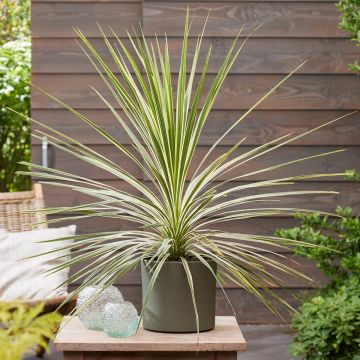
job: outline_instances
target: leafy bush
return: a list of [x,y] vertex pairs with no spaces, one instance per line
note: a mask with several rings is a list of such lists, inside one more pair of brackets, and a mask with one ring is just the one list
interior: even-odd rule
[[54,331],[59,325],[62,317],[57,313],[51,313],[40,315],[43,310],[43,304],[40,303],[32,307],[30,307],[18,302],[14,303],[0,302],[0,360],[20,360],[25,353],[40,346],[47,349],[48,345],[44,338],[53,339],[54,335]]
[[0,5],[0,45],[4,44],[4,43],[18,39],[28,39],[30,34],[30,0],[1,0]]
[[21,166],[17,162],[30,159],[30,125],[27,120],[7,109],[8,107],[28,116],[30,115],[30,61],[31,55],[30,42],[23,40],[15,40],[5,44],[0,47],[0,142],[1,153],[0,154],[0,191],[10,191],[23,190],[30,187],[30,178],[16,175],[16,171],[21,170]]
[[[358,44],[356,45],[360,47],[360,0],[340,0],[337,5],[338,9],[342,12],[342,18],[340,24],[339,22],[339,27],[344,30],[350,33],[350,39]],[[355,63],[349,65],[349,68],[354,71],[360,72],[360,65],[358,61],[353,62]]]
[[[331,280],[330,284],[320,291],[317,296],[303,303],[298,314],[293,317],[292,325],[299,334],[295,337],[292,349],[292,354],[308,360],[360,360],[360,285],[359,281],[360,275],[360,217],[354,217],[351,209],[338,207],[336,213],[340,216],[332,220],[328,217],[315,214],[306,216],[302,215],[296,215],[301,221],[301,225],[290,229],[280,229],[275,233],[280,236],[322,246],[317,248],[297,246],[295,253],[316,261],[317,265]],[[356,180],[359,174],[354,171],[349,171],[348,176]]]
[[333,287],[355,274],[360,274],[360,219],[353,216],[351,208],[345,208],[337,207],[336,212],[339,217],[334,219],[316,214],[305,215],[301,214],[295,215],[303,222],[300,226],[289,229],[281,229],[276,232],[277,236],[303,241],[321,246],[314,248],[299,246],[295,249],[295,253],[299,255],[303,255],[312,260],[316,261],[318,267],[328,276],[334,281],[328,287]]
[[31,57],[29,36],[30,30],[29,24],[30,18],[29,12],[30,0],[1,0],[0,5],[0,14],[1,18],[0,27],[0,151],[0,191],[11,191],[24,190],[30,188],[30,179],[25,177],[16,175],[16,170],[22,170],[17,161],[30,160],[30,138],[29,134],[30,126],[28,121],[8,110],[6,107],[11,108],[25,115],[29,115],[30,111],[30,89],[29,85],[30,79],[30,65]]
[[326,359],[347,360],[360,360],[360,303],[359,288],[360,284],[358,278],[352,277],[341,286],[328,292],[325,296],[317,296],[303,304],[299,313],[294,315],[292,323],[298,333],[295,339],[292,349],[292,354],[296,356],[301,356],[305,359],[322,360]]

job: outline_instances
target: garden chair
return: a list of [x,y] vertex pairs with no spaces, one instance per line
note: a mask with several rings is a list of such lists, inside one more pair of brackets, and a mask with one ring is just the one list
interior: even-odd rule
[[[29,210],[35,210],[44,208],[45,204],[42,188],[42,185],[37,183],[33,185],[33,189],[30,191],[14,192],[0,193],[0,229],[3,228],[10,232],[29,231],[35,229],[47,228],[47,219],[45,214],[36,212],[29,212]],[[44,300],[44,312],[49,312],[53,311],[65,300],[66,296],[59,296],[53,298]],[[74,301],[65,306],[60,309],[61,314],[68,314],[74,306]],[[34,304],[34,301],[28,300],[29,305]]]
[[[5,229],[10,232],[30,231],[36,229],[47,228],[47,218],[45,214],[38,212],[31,212],[28,210],[35,210],[44,208],[45,205],[43,193],[41,184],[33,184],[33,189],[30,191],[14,192],[0,193],[0,229]],[[48,313],[56,310],[59,306],[66,298],[66,296],[59,296],[43,300],[44,305],[44,309],[43,313]],[[60,308],[59,311],[63,316],[69,314],[74,307],[77,299],[73,299],[67,304]],[[24,302],[30,306],[42,300],[29,300]],[[44,350],[40,349],[37,355],[42,355]]]

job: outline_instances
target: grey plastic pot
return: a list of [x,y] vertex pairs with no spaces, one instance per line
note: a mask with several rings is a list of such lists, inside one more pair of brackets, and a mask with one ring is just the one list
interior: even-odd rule
[[[185,271],[181,262],[175,261],[166,261],[163,266],[158,276],[145,309],[143,319],[143,325],[145,329],[153,331],[162,332],[181,333],[196,332],[196,320],[191,293]],[[193,278],[194,290],[199,319],[199,331],[205,331],[212,330],[215,325],[215,311],[216,281],[210,270],[203,264],[199,261],[189,261],[188,263]],[[152,273],[149,273],[149,269],[143,262],[141,265],[143,301],[151,278]],[[212,261],[208,262],[216,274],[216,263]]]

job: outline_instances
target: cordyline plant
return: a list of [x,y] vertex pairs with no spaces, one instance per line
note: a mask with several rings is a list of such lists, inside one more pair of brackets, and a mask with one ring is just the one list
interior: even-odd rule
[[[210,148],[199,164],[195,164],[194,155],[207,118],[226,76],[246,41],[239,43],[239,35],[235,39],[205,97],[203,92],[211,51],[209,47],[198,81],[195,81],[204,29],[197,39],[192,62],[188,68],[187,59],[189,27],[187,14],[185,25],[177,84],[173,83],[168,43],[161,47],[159,42],[150,43],[142,36],[128,34],[132,52],[113,31],[116,43],[112,44],[101,29],[104,41],[120,75],[114,73],[91,43],[79,29],[74,29],[82,42],[80,46],[103,80],[117,105],[126,115],[126,121],[118,112],[111,101],[94,88],[95,93],[112,113],[116,121],[131,139],[134,151],[129,151],[111,134],[104,131],[94,122],[50,94],[45,93],[100,134],[132,163],[144,173],[148,181],[141,181],[117,163],[70,137],[34,120],[45,131],[35,130],[33,136],[40,138],[46,135],[52,145],[99,169],[104,170],[130,185],[134,193],[125,192],[111,185],[59,170],[26,163],[33,170],[25,173],[41,179],[44,184],[67,188],[97,198],[96,202],[76,206],[45,209],[46,214],[71,213],[70,219],[102,217],[128,220],[139,225],[138,230],[113,231],[73,236],[67,248],[72,250],[73,258],[51,271],[55,271],[82,262],[91,262],[68,279],[69,284],[83,280],[82,285],[70,295],[75,295],[86,286],[97,284],[107,287],[145,259],[153,274],[144,301],[146,305],[158,275],[164,263],[169,260],[181,261],[187,275],[198,322],[194,285],[188,261],[199,260],[213,272],[208,262],[214,260],[219,268],[216,277],[221,287],[227,280],[237,284],[256,296],[272,311],[279,315],[273,300],[292,310],[291,306],[274,293],[270,287],[282,286],[277,274],[284,273],[310,280],[307,276],[282,263],[283,255],[276,255],[276,249],[288,248],[300,242],[279,237],[238,233],[216,230],[216,225],[230,221],[278,215],[287,215],[309,210],[271,206],[284,197],[296,195],[331,194],[331,191],[278,191],[269,193],[263,191],[273,186],[280,187],[298,180],[320,178],[325,174],[315,174],[232,185],[235,181],[245,179],[251,175],[264,173],[309,159],[331,154],[337,151],[296,159],[247,173],[241,171],[243,165],[331,123],[339,118],[299,135],[287,134],[244,153],[240,146],[246,138],[241,139],[229,150],[214,159],[214,153],[225,137],[254,109],[290,77],[292,72],[277,84],[226,130]],[[247,189],[257,189],[257,195],[243,195]],[[254,205],[264,201],[263,208]],[[70,220],[68,216],[54,221]],[[229,180],[222,180],[226,173]],[[332,176],[343,174],[326,174]]]

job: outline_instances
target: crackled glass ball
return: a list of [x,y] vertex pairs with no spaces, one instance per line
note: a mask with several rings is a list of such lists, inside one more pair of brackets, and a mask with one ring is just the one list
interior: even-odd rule
[[103,331],[109,336],[112,337],[119,337],[123,338],[135,335],[137,329],[138,321],[138,314],[136,309],[134,305],[130,302],[125,302],[121,303],[109,303],[104,306],[101,317]]
[[76,305],[77,310],[81,309],[78,314],[80,320],[88,329],[97,330],[102,330],[101,321],[101,313],[105,305],[110,302],[113,303],[121,303],[124,301],[121,292],[114,286],[108,287],[97,294],[101,288],[100,286],[91,286],[83,289],[79,294]]

